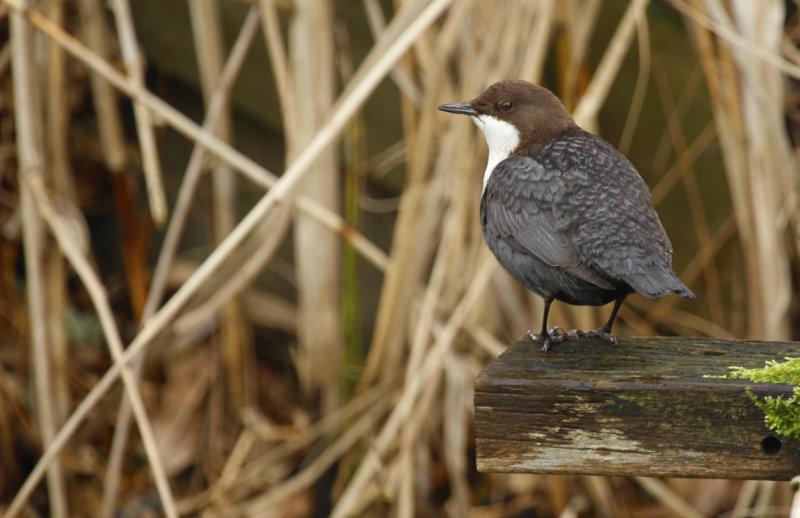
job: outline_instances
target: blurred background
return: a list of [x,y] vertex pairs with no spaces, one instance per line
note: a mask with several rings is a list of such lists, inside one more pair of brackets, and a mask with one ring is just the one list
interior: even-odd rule
[[[477,473],[474,460],[472,382],[479,371],[541,319],[542,301],[519,286],[498,266],[483,242],[477,213],[487,145],[469,119],[438,112],[438,104],[470,100],[496,80],[521,77],[553,89],[582,126],[602,136],[629,157],[652,189],[653,201],[674,246],[674,269],[697,299],[628,297],[615,326],[616,335],[672,335],[785,341],[798,338],[798,202],[797,139],[800,135],[800,29],[795,1],[774,0],[361,0],[69,0],[0,0],[0,511],[28,516],[409,516],[534,517],[787,516],[791,498],[788,484],[750,481],[671,480]],[[554,304],[549,322],[568,328],[598,328],[611,310]],[[114,361],[124,351],[134,359],[129,370]]]

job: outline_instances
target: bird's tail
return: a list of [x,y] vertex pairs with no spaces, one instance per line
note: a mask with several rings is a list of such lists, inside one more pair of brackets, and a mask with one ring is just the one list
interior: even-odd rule
[[671,269],[665,268],[658,271],[631,275],[624,279],[635,291],[651,299],[662,297],[674,292],[682,297],[689,298],[694,298],[695,294],[685,285],[678,278]]

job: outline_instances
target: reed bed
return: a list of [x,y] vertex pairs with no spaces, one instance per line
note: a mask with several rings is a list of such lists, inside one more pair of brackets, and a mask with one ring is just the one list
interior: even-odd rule
[[[501,517],[530,513],[540,516],[762,516],[777,509],[788,515],[792,497],[787,484],[476,473],[472,456],[472,382],[479,370],[541,318],[542,304],[501,271],[483,243],[477,216],[486,146],[469,120],[437,113],[437,104],[470,99],[495,80],[514,77],[545,84],[560,96],[582,126],[602,133],[606,121],[618,121],[616,144],[630,155],[652,188],[654,201],[676,246],[675,269],[698,296],[697,302],[632,298],[619,314],[619,335],[673,334],[782,340],[797,338],[798,211],[797,138],[798,22],[779,0],[555,1],[365,0],[361,4],[373,44],[359,61],[332,2],[263,0],[238,3],[187,1],[205,111],[200,124],[169,104],[145,85],[145,64],[128,0],[66,2],[0,1],[0,97],[0,221],[3,227],[0,343],[0,510],[6,516],[446,516]],[[276,98],[263,100],[281,114],[285,168],[272,172],[236,148],[231,92],[251,47],[266,48]],[[88,167],[105,182],[116,213],[122,271],[115,278],[101,275],[99,263],[110,252],[92,239],[84,200]],[[388,247],[367,235],[367,199],[380,169],[400,167],[404,174]],[[364,103],[388,80],[400,114],[400,140],[386,151],[372,152]],[[654,38],[656,20],[664,17],[682,22],[679,36],[695,50],[680,61],[691,72],[680,82]],[[193,150],[183,173],[164,170],[163,124],[182,134]],[[565,327],[597,328],[607,310],[557,304],[551,318]],[[180,247],[194,210],[204,212],[207,254],[200,260]],[[226,46],[220,12],[233,6],[247,11],[233,44]],[[264,270],[289,271],[294,293],[257,281]],[[365,269],[381,273],[374,308],[362,300]],[[74,129],[71,113],[87,103],[96,129]],[[291,234],[294,262],[287,266],[277,252]],[[264,193],[254,205],[245,206],[241,186]],[[125,136],[123,110],[130,110],[136,134]],[[173,195],[165,191],[167,172],[180,179]],[[77,313],[94,336],[75,334]],[[632,93],[621,103],[614,92],[626,84]]]

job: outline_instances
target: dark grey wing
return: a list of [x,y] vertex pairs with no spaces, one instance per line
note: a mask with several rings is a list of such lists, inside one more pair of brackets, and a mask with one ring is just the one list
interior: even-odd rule
[[483,228],[486,233],[501,240],[519,252],[532,255],[544,263],[564,270],[577,277],[604,289],[616,289],[612,284],[593,271],[584,263],[568,233],[558,228],[552,209],[552,202],[555,192],[553,180],[554,172],[549,172],[538,162],[530,157],[512,156],[498,164],[492,173],[482,200],[484,211]]
[[545,164],[560,170],[563,189],[556,193],[553,201],[556,226],[569,235],[579,255],[584,262],[610,279],[621,279],[639,293],[651,298],[663,296],[675,292],[683,296],[693,296],[692,292],[672,272],[672,247],[652,204],[648,188],[632,164],[609,143],[589,133],[580,130],[555,146],[562,149],[549,149],[547,155],[559,163]]

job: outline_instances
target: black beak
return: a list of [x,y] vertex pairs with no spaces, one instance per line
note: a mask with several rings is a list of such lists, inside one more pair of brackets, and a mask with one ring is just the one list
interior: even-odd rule
[[475,115],[479,114],[471,106],[469,102],[463,102],[459,103],[445,104],[438,106],[438,109],[444,111],[457,114]]

